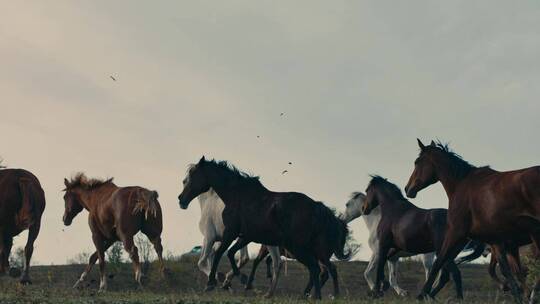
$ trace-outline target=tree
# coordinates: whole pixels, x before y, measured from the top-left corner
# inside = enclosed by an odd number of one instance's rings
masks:
[[[349,260],[353,259],[359,252],[361,248],[361,244],[357,242],[353,235],[353,231],[351,230],[350,230],[348,235],[347,235],[344,252],[346,253],[350,253],[350,255]]]
[[[150,263],[153,258],[153,246],[146,236],[139,232],[135,237],[135,244],[137,247],[139,256],[143,265],[143,273],[146,273],[149,267]]]
[[[24,267],[25,259],[25,255],[24,248],[22,247],[17,247],[12,252],[9,259],[10,265],[10,267],[13,267],[21,269]]]
[[[120,265],[123,261],[123,246],[121,242],[115,242],[108,251],[106,255],[107,255],[107,261],[111,264],[116,266]]]

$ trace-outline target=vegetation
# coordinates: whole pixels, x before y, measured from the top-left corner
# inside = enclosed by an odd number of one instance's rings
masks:
[[[0,276],[0,303],[140,303],[269,303],[297,303],[307,279],[307,274],[304,267],[293,261],[289,262],[287,276],[282,271],[276,297],[270,301],[262,298],[269,283],[262,268],[257,272],[254,291],[244,291],[238,280],[233,281],[233,290],[229,292],[220,289],[209,293],[202,293],[206,280],[205,276],[198,270],[195,256],[177,261],[166,261],[166,266],[170,271],[164,280],[160,275],[157,262],[151,262],[143,290],[139,290],[133,278],[131,263],[120,263],[114,276],[108,276],[109,291],[102,295],[97,292],[99,284],[99,272],[97,267],[91,272],[83,289],[74,291],[71,287],[86,265],[38,266],[32,267],[31,272],[34,284],[29,286],[19,286],[16,279]],[[412,293],[407,299],[401,299],[388,290],[384,299],[375,301],[367,297],[367,287],[363,275],[366,262],[336,262],[339,272],[342,295],[338,301],[328,301],[332,289],[330,281],[323,289],[323,296],[326,300],[320,303],[359,303],[417,303],[414,298],[424,279],[423,269],[420,263],[409,259],[400,267],[401,271],[400,284]],[[462,270],[466,303],[512,303],[512,298],[497,291],[487,275],[486,265],[463,265]],[[449,284],[437,298],[442,302],[454,301],[453,285]],[[220,266],[220,271],[227,271],[230,267],[224,258]],[[248,272],[252,264],[248,264],[242,272]],[[106,271],[114,271],[108,267]]]
[[[22,247],[16,247],[16,248],[12,250],[11,254],[9,259],[10,267],[22,269],[24,267],[25,259],[25,255],[24,248]]]

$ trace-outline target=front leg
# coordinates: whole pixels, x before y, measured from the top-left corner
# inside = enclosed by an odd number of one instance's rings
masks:
[[[378,297],[383,296],[383,290],[384,270],[384,266],[387,260],[388,253],[391,248],[389,240],[381,240],[379,244],[376,278],[374,290],[373,297]]]
[[[232,270],[231,271],[227,276],[223,284],[222,288],[224,289],[228,289],[231,287],[232,279],[236,276],[240,275],[240,272],[239,268],[236,264],[235,256],[237,251],[243,248],[251,242],[241,237],[239,238],[238,238],[234,245],[230,248],[227,254],[227,256],[230,262]]]
[[[96,251],[90,256],[88,264],[83,272],[80,277],[78,281],[74,284],[73,288],[79,288],[80,286],[85,280],[88,274],[91,270],[98,259],[98,252]],[[107,251],[107,249],[111,246],[113,242],[109,241],[106,241],[104,246],[104,250]]]
[[[207,284],[205,291],[210,291],[214,289],[217,285],[216,274],[219,263],[222,256],[227,249],[234,240],[238,237],[238,233],[236,229],[232,229],[225,226],[225,230],[223,234],[223,239],[215,253],[212,263],[212,265]]]
[[[100,279],[100,283],[99,292],[105,292],[107,288],[107,282],[105,270],[105,245],[106,239],[101,235],[97,233],[93,233],[92,238],[93,241],[96,248],[97,255],[99,260]]]

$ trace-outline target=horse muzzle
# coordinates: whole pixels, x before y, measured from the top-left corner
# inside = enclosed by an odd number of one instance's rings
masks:
[[[64,225],[66,226],[70,226],[72,222],[73,219],[68,217],[69,216],[64,215],[62,220],[63,220]]]
[[[413,187],[406,187],[405,190],[406,196],[409,198],[416,198],[417,194],[418,191]]]

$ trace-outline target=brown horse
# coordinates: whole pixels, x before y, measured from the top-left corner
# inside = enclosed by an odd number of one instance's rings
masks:
[[[65,212],[63,216],[64,225],[69,226],[72,222],[73,218],[85,208],[89,213],[89,224],[92,234],[92,239],[97,251],[90,256],[89,263],[79,279],[75,284],[74,288],[78,287],[85,279],[95,262],[99,258],[100,274],[100,291],[105,291],[107,287],[105,271],[105,252],[115,241],[122,241],[125,249],[128,253],[133,263],[136,280],[141,287],[142,272],[139,261],[138,250],[133,241],[133,236],[140,231],[146,235],[153,244],[159,260],[161,273],[164,269],[162,254],[161,234],[162,230],[162,214],[157,192],[140,187],[119,187],[114,184],[112,178],[106,180],[88,179],[84,174],[80,173],[70,180],[64,179],[65,187]]]
[[[513,276],[507,255],[512,254],[519,258],[518,247],[524,243],[524,239],[532,241],[537,253],[540,242],[540,167],[532,167],[514,171],[500,172],[487,167],[476,167],[470,164],[454,153],[444,144],[432,142],[427,147],[419,140],[417,141],[421,151],[415,162],[415,168],[405,189],[408,197],[414,198],[419,191],[439,181],[442,183],[449,199],[448,226],[442,250],[434,264],[429,277],[419,297],[423,298],[430,290],[436,274],[447,261],[454,259],[466,242],[468,237],[492,245],[492,249],[496,252],[501,271],[509,283],[515,299],[518,303],[523,302],[518,285]],[[540,288],[540,281],[535,284],[535,290]]]
[[[25,255],[24,266],[20,280],[21,284],[31,284],[29,274],[30,261],[33,253],[33,245],[40,231],[41,217],[45,207],[45,199],[44,192],[37,178],[31,173],[25,170],[19,169],[2,169],[0,172],[0,274],[4,274],[9,268],[9,258],[13,242],[13,237],[28,229],[28,239],[24,251]]]
[[[225,228],[220,246],[215,254],[206,289],[211,291],[217,284],[215,274],[221,257],[233,241],[238,238],[236,242],[228,251],[228,256],[234,275],[240,275],[234,259],[236,251],[252,242],[282,247],[295,256],[297,260],[308,268],[310,276],[306,290],[313,284],[315,289],[314,298],[321,299],[319,275],[320,271],[319,262],[323,263],[332,272],[332,276],[337,280],[337,271],[329,261],[333,254],[340,259],[349,258],[343,251],[348,231],[346,224],[335,216],[333,212],[321,202],[317,202],[302,193],[290,192],[272,192],[265,188],[257,177],[253,177],[239,171],[225,162],[207,161],[203,156],[197,164],[191,166],[184,181],[184,188],[179,197],[180,208],[185,209],[194,198],[212,188],[224,202],[223,220]],[[229,282],[223,284],[228,287]]]
[[[380,206],[381,218],[378,227],[379,247],[378,254],[377,277],[374,290],[374,296],[379,296],[383,294],[384,266],[392,252],[404,251],[409,253],[422,254],[433,252],[439,253],[443,243],[446,226],[447,209],[422,209],[412,204],[404,197],[398,187],[380,176],[373,176],[366,190],[366,197],[363,207],[363,214],[368,215],[375,207]],[[459,299],[463,298],[461,282],[461,273],[453,261],[449,261],[443,270],[438,285],[429,296],[435,296],[440,289],[448,282],[450,273],[455,284],[456,292]]]

